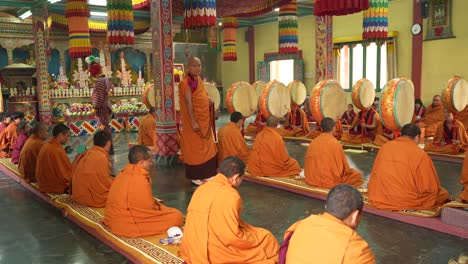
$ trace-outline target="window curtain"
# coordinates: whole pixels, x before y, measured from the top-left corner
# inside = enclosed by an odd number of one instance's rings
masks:
[[[335,80],[339,80],[340,64],[340,46],[336,45],[334,45],[333,50],[333,79]]]
[[[394,38],[386,42],[387,46],[386,45],[387,51],[387,75],[389,80],[390,80],[397,77],[398,76],[397,69],[397,48],[396,39]]]

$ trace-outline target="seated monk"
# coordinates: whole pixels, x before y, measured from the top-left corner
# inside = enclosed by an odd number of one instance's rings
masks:
[[[138,137],[137,142],[139,145],[150,146],[155,146],[156,140],[156,121],[155,119],[156,115],[155,108],[150,106],[149,113],[142,118],[141,118],[138,130]]]
[[[111,135],[104,131],[98,131],[93,137],[94,146],[78,156],[73,163],[71,198],[76,202],[83,205],[96,208],[105,207],[109,190],[111,186],[113,179],[111,176],[111,164],[109,158],[109,153],[112,142],[111,139]]]
[[[376,97],[373,104],[371,108],[367,110],[361,110],[355,118],[349,128],[348,133],[344,133],[341,140],[348,143],[354,143],[358,144],[365,143],[369,143],[374,140],[379,128],[380,122],[380,117],[377,111],[378,104],[379,98]]]
[[[335,130],[333,134],[334,137],[339,140],[342,137],[343,133],[343,127],[340,121],[337,121],[335,126]],[[307,136],[309,138],[314,139],[318,137],[322,132],[322,130],[319,122],[317,122],[316,125],[316,129],[310,132]]]
[[[377,146],[381,146],[389,141],[394,139],[398,137],[400,133],[399,131],[393,131],[381,124],[381,128],[378,129],[377,132],[376,136],[373,142],[373,144]]]
[[[42,147],[38,155],[36,165],[36,176],[40,191],[46,193],[63,193],[68,192],[71,179],[72,169],[71,162],[62,146],[68,142],[70,135],[70,130],[65,124],[56,124],[52,131],[53,138]]]
[[[266,124],[266,120],[264,116],[262,115],[261,111],[258,111],[254,122],[249,124],[245,129],[246,133],[258,133],[264,128]]]
[[[280,135],[284,136],[295,137],[304,136],[309,134],[310,130],[306,115],[304,111],[300,109],[298,105],[292,102],[291,104],[292,108],[287,114],[285,118],[284,126],[282,128],[278,128]]]
[[[221,164],[217,175],[211,180],[205,183],[195,190],[187,210],[187,214],[182,242],[180,250],[180,255],[187,264],[196,263],[259,263],[272,264],[277,263],[278,244],[274,236],[268,230],[252,226],[240,219],[242,208],[242,200],[237,189],[242,182],[246,164],[236,157],[228,157]]]
[[[416,210],[431,209],[442,205],[451,199],[450,195],[445,189],[441,187],[438,176],[431,159],[418,145],[421,129],[417,126],[413,124],[407,124],[402,128],[401,137],[384,144],[379,151],[375,160],[368,186],[368,192],[369,202],[375,207],[380,209],[397,210]]]
[[[302,170],[297,161],[289,156],[284,141],[277,131],[276,128],[278,124],[278,119],[274,116],[267,117],[267,126],[257,135],[252,147],[251,155],[249,159],[248,168],[249,173],[255,176],[263,176],[284,177],[298,175]]]
[[[251,149],[247,145],[241,133],[240,129],[242,125],[243,119],[243,115],[239,112],[233,112],[230,117],[230,122],[220,129],[218,133],[218,165],[226,158],[230,156],[235,156],[241,159],[245,163],[247,164]]]
[[[356,117],[356,113],[355,113],[353,104],[348,104],[347,109],[343,114],[340,121],[341,121],[342,124],[346,125],[350,125],[352,124],[355,117]]]
[[[45,124],[41,122],[37,122],[34,126],[31,131],[32,135],[28,138],[20,154],[19,159],[18,166],[20,177],[24,179],[29,182],[36,182],[36,164],[39,153],[42,147],[46,144],[46,140],[49,136],[48,132],[48,128]]]
[[[21,151],[23,148],[29,136],[30,127],[28,123],[29,122],[23,121],[18,125],[18,136],[16,140],[14,147],[13,145],[12,157],[12,161],[14,164],[18,164]]]
[[[24,114],[20,112],[14,114],[13,113],[11,117],[12,121],[8,126],[0,135],[0,158],[9,158],[11,157],[14,145],[15,145],[18,134],[17,130],[18,128],[18,124],[21,123],[24,118]]]
[[[467,131],[468,131],[468,105],[464,110],[458,113],[457,114],[456,119],[462,123]]]
[[[420,128],[424,128],[425,130],[425,137],[430,137],[434,136],[438,126],[444,121],[444,117],[443,106],[441,101],[441,97],[438,95],[433,96],[433,101],[431,105],[430,105],[426,108],[425,117],[420,119],[416,123]]]
[[[348,263],[371,264],[376,263],[374,254],[366,241],[355,231],[359,224],[362,216],[363,202],[362,194],[357,190],[351,186],[343,184],[334,187],[328,194],[325,207],[326,213],[319,215],[312,215],[305,219],[299,221],[292,225],[285,233],[284,238],[286,242],[289,238],[289,243],[285,258],[285,264],[310,263]]]
[[[152,157],[149,153],[149,149],[145,146],[140,145],[136,145],[129,150],[129,162],[116,177],[110,189],[107,199],[105,216],[103,222],[110,230],[114,234],[129,237],[140,237],[166,233],[169,228],[175,226],[181,226],[183,222],[183,216],[181,212],[176,209],[165,206],[154,199],[151,187],[151,178],[149,172],[152,162]]]
[[[323,133],[311,142],[306,153],[305,162],[305,177],[306,183],[312,186],[329,189],[339,184],[348,184],[359,188],[364,182],[361,174],[357,171],[350,168],[343,149],[341,145],[334,136],[335,129],[336,129],[334,120],[330,118],[324,118],[321,122],[321,126]]]
[[[302,109],[306,114],[308,122],[314,122],[316,121],[313,116],[311,111],[310,102],[310,96],[306,96],[306,98],[302,106]]]
[[[3,113],[0,117],[1,121],[0,124],[0,134],[4,131],[11,122],[11,115],[8,113]]]
[[[426,107],[425,107],[420,99],[415,99],[415,107],[414,111],[413,122],[419,121],[420,120],[425,117],[426,109]]]
[[[465,152],[465,156],[462,169],[462,173],[460,181],[463,187],[462,193],[459,196],[457,200],[458,201],[464,203],[468,203],[468,156]]]
[[[444,112],[444,121],[438,126],[432,142],[426,142],[424,150],[428,152],[432,152],[442,154],[458,154],[465,151],[465,147],[468,145],[468,141],[467,134],[465,128],[461,122],[457,120],[454,120],[452,113],[445,109]]]

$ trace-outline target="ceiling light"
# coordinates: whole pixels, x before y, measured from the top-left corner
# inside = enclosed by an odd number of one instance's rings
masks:
[[[218,25],[221,26],[222,26],[222,22],[219,22]]]
[[[91,11],[90,14],[92,16],[97,16],[106,17],[107,15],[107,13],[105,12],[99,12]]]
[[[32,12],[29,10],[24,13],[20,15],[19,14],[19,18],[24,20],[25,19],[31,16],[32,16]]]
[[[60,0],[48,0],[49,3],[52,4],[62,1]]]
[[[280,8],[276,7],[278,8],[274,8],[275,13],[276,12],[279,12],[280,10]]]
[[[103,0],[88,0],[88,4],[90,5],[99,6],[105,6],[107,5],[107,1]]]

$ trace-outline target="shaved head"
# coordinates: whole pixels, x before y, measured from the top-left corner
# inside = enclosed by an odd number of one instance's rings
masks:
[[[266,119],[266,123],[268,127],[276,128],[278,124],[278,118],[275,116],[271,115]]]
[[[321,120],[320,126],[323,132],[332,132],[334,127],[335,127],[336,123],[335,122],[332,118],[327,117]]]
[[[193,64],[201,64],[201,60],[197,57],[190,57],[188,60],[188,64],[189,66]]]
[[[190,57],[188,60],[188,68],[187,66],[188,71],[188,75],[193,77],[197,77],[200,75],[202,67],[201,64],[201,60],[197,57]]]

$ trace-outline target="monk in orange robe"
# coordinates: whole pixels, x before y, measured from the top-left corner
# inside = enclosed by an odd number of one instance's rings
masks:
[[[140,121],[139,127],[138,130],[138,137],[137,142],[139,145],[150,146],[155,146],[156,140],[156,122],[155,117],[156,115],[155,108],[150,106],[149,113],[143,117]]]
[[[313,141],[310,144],[306,153],[305,162],[305,177],[306,183],[312,186],[329,189],[339,184],[348,184],[359,188],[364,182],[361,174],[357,171],[350,168],[343,149],[341,145],[333,135],[335,131],[335,121],[330,118],[324,118],[321,122],[321,126],[323,133]]]
[[[284,141],[277,131],[276,128],[278,124],[278,119],[274,116],[267,117],[267,126],[257,135],[252,147],[251,155],[249,159],[248,168],[249,173],[255,176],[263,176],[284,177],[298,175],[302,170],[297,161],[289,156]]]
[[[381,146],[386,143],[398,137],[400,133],[399,131],[393,131],[389,129],[383,125],[381,125],[381,126],[377,131],[377,133],[375,138],[373,142],[373,144],[377,146]]]
[[[38,155],[36,165],[36,176],[40,191],[46,193],[64,193],[69,191],[69,185],[71,180],[72,168],[71,163],[65,151],[61,146],[68,142],[70,135],[70,130],[66,125],[58,124],[52,129],[53,138],[42,147]]]
[[[165,206],[154,199],[151,187],[151,177],[149,173],[152,162],[152,157],[149,153],[149,149],[145,146],[137,145],[130,149],[129,154],[129,162],[117,176],[111,186],[107,199],[105,216],[103,222],[110,230],[114,234],[129,237],[141,237],[166,233],[169,228],[175,226],[181,226],[183,222],[183,216],[181,212],[176,209]]]
[[[36,166],[39,153],[42,147],[46,144],[46,140],[49,136],[48,132],[48,128],[45,124],[41,122],[37,122],[31,130],[32,135],[28,138],[20,154],[18,166],[20,177],[24,179],[29,182],[36,182]]]
[[[272,264],[277,263],[278,244],[274,236],[268,230],[252,226],[240,219],[242,208],[242,200],[236,188],[241,185],[246,166],[238,157],[229,157],[221,163],[218,174],[211,180],[200,186],[193,195],[187,210],[187,216],[180,251],[180,255],[187,264],[204,263],[257,263]]]
[[[361,110],[358,115],[356,115],[348,131],[348,133],[344,133],[341,139],[343,142],[360,144],[365,143],[369,143],[373,141],[381,128],[379,112],[378,114],[377,110],[379,99],[377,96],[371,108],[367,110]]]
[[[355,231],[361,220],[363,204],[363,198],[360,192],[351,186],[343,184],[333,188],[328,194],[325,208],[326,212],[320,215],[312,215],[295,223],[285,232],[284,239],[289,242],[285,256],[280,253],[279,259],[286,259],[285,264],[310,263],[333,263],[372,264],[376,263],[374,255],[367,242]]]
[[[259,133],[266,125],[266,118],[262,115],[261,111],[257,111],[257,114],[255,119],[254,122],[249,124],[246,128],[246,133]]]
[[[442,154],[458,154],[465,151],[466,146],[468,145],[468,139],[466,131],[464,125],[459,121],[454,119],[452,114],[448,110],[444,109],[444,121],[437,128],[436,132],[434,136],[433,142],[426,142],[424,151],[431,152]]]
[[[468,130],[468,105],[464,110],[458,113],[457,114],[456,119],[461,122],[462,122],[466,130]]]
[[[110,172],[111,168],[111,164],[109,158],[109,153],[112,142],[111,139],[111,135],[104,131],[98,131],[93,137],[94,146],[77,157],[74,163],[72,178],[72,187],[71,198],[76,202],[83,205],[96,208],[105,207],[108,195],[113,179]]]
[[[251,149],[247,145],[241,133],[240,129],[242,125],[243,119],[243,115],[239,112],[233,112],[230,117],[230,122],[220,129],[218,133],[218,162],[220,163],[226,158],[230,156],[235,156],[239,158],[247,164]]]
[[[458,201],[465,203],[468,203],[468,156],[465,152],[465,156],[462,169],[462,173],[460,181],[463,187],[462,193],[459,196],[457,200]]]
[[[425,137],[430,137],[434,136],[438,126],[444,121],[444,117],[443,106],[441,101],[441,97],[438,95],[433,96],[433,101],[431,105],[430,105],[426,108],[425,117],[420,119],[419,121],[416,121],[418,126],[425,129]]]
[[[181,133],[183,160],[185,167],[186,177],[192,180],[193,183],[198,185],[202,183],[202,180],[212,177],[216,175],[217,161],[217,148],[214,139],[213,129],[214,123],[214,108],[210,106],[211,102],[203,81],[199,76],[201,69],[201,63],[199,59],[193,57],[189,59],[188,68],[188,75],[179,83],[179,91],[180,111],[183,125]]]
[[[368,192],[369,202],[378,209],[399,210],[416,210],[431,209],[442,205],[451,199],[450,195],[445,189],[441,187],[438,176],[431,159],[423,150],[417,146],[421,132],[419,127],[413,124],[406,124],[402,129],[402,136],[383,145],[379,151],[375,160],[368,187]]]
[[[342,136],[344,131],[343,132],[343,127],[340,121],[337,121],[335,125],[335,130],[333,134],[334,137],[339,140]],[[317,122],[315,131],[314,129],[313,131],[309,131],[311,132],[306,136],[312,139],[314,139],[321,135],[322,131],[321,127],[319,122]]]
[[[18,124],[21,123],[24,118],[24,114],[20,112],[13,114],[11,116],[12,121],[0,135],[0,158],[10,158],[18,136]]]
[[[292,108],[287,114],[285,118],[285,122],[283,127],[278,129],[279,133],[283,136],[294,137],[298,137],[308,135],[310,131],[306,113],[296,104],[292,102],[291,104]]]
[[[8,113],[4,113],[0,115],[1,120],[0,127],[0,134],[4,131],[11,122],[11,115]]]

